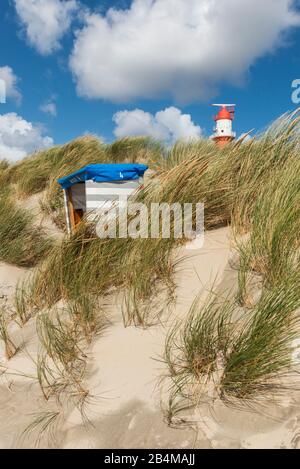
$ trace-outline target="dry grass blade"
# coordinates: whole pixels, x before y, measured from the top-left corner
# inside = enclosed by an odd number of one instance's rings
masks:
[[[5,353],[6,357],[8,360],[12,358],[18,351],[19,349],[15,344],[10,335],[8,325],[9,327],[9,319],[6,312],[5,308],[1,307],[0,308],[0,337],[4,343],[5,349]]]

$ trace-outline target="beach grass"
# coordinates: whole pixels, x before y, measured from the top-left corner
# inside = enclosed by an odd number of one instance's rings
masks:
[[[233,297],[225,299],[212,293],[201,307],[198,299],[194,302],[184,323],[178,322],[171,329],[166,338],[164,360],[168,368],[168,378],[171,382],[169,397],[169,406],[166,415],[173,416],[172,407],[175,403],[179,409],[182,404],[186,409],[186,403],[190,401],[190,407],[195,407],[206,401],[212,404],[217,397],[227,405],[240,408],[250,407],[255,408],[272,398],[283,397],[287,391],[300,391],[297,369],[292,359],[292,343],[298,337],[300,300],[299,291],[299,272],[294,272],[271,290],[265,289],[259,301],[250,311],[237,307]]]
[[[82,384],[86,366],[86,356],[81,346],[82,342],[78,325],[74,321],[72,317],[64,311],[59,311],[55,309],[50,312],[41,312],[37,317],[36,324],[40,347],[40,351],[37,366],[37,373],[40,385],[47,400],[53,394],[59,394],[66,391],[70,387],[80,393],[87,393]]]
[[[17,353],[19,349],[18,347],[14,342],[10,334],[9,329],[10,318],[7,312],[5,307],[1,306],[0,309],[0,339],[3,341],[5,350],[5,355],[8,360],[10,360]]]
[[[227,359],[220,385],[221,397],[229,402],[236,398],[244,402],[262,399],[278,393],[283,394],[288,389],[297,389],[297,373],[291,358],[291,342],[298,337],[299,323],[299,315],[297,311],[300,305],[299,286],[299,272],[291,272],[289,276],[273,289],[265,291],[239,336],[233,343]]]
[[[44,233],[43,229],[34,225],[34,218],[27,210],[17,206],[12,194],[7,191],[0,192],[0,259],[5,262],[23,267],[31,267],[37,264],[41,259],[45,257],[51,248],[52,242]]]
[[[165,360],[170,371],[171,376],[176,377],[190,374],[199,377],[202,375],[209,375],[215,372],[217,364],[217,360],[221,354],[224,360],[226,359],[232,339],[233,326],[232,328],[234,304],[233,301],[221,299],[212,293],[204,305],[200,306],[200,297],[196,298],[191,307],[187,318],[184,324],[176,323],[170,331],[166,338],[165,355]]]
[[[243,262],[242,270],[253,271],[261,275],[269,285],[275,285],[299,263],[299,257],[300,201],[300,166],[299,161],[289,161],[284,168],[274,172],[266,185],[261,189],[253,208],[252,227],[249,240],[245,243],[241,243],[239,248]]]

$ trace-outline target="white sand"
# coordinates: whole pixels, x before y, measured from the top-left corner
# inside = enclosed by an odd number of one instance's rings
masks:
[[[132,327],[124,328],[119,298],[113,297],[107,310],[112,323],[101,336],[95,340],[90,352],[89,369],[86,385],[94,397],[93,401],[86,409],[93,426],[85,427],[77,410],[70,410],[57,444],[65,448],[211,448],[295,447],[300,446],[299,420],[300,416],[298,404],[292,396],[280,407],[270,403],[264,414],[228,409],[223,403],[216,401],[213,410],[202,404],[196,413],[197,424],[192,428],[173,429],[166,424],[161,407],[161,397],[160,378],[167,372],[160,359],[163,355],[165,336],[175,318],[184,319],[196,295],[200,294],[203,301],[212,287],[221,293],[225,289],[232,287],[236,281],[236,272],[229,267],[230,251],[229,230],[225,228],[206,233],[203,249],[193,251],[182,246],[175,255],[182,259],[175,277],[178,286],[176,304],[166,323],[145,330]],[[5,374],[0,385],[0,418],[3,423],[0,432],[0,448],[34,446],[34,436],[24,441],[17,438],[28,422],[32,412],[49,410],[49,406],[44,403],[36,383],[26,377]],[[25,353],[20,353],[6,364],[10,371],[17,370],[32,374],[35,366]],[[22,332],[27,352],[34,356],[37,347],[33,319]],[[0,285],[6,276],[9,268],[0,266]],[[10,269],[10,276],[24,275],[18,270]]]

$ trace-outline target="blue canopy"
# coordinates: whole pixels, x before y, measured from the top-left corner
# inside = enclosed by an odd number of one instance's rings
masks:
[[[136,180],[143,176],[148,167],[142,164],[91,164],[65,177],[57,180],[63,189],[67,189],[76,184],[82,182],[89,180],[93,180],[95,182],[107,182],[127,180]]]

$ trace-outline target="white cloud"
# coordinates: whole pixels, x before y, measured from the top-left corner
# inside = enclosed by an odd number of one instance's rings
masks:
[[[126,10],[110,9],[105,16],[98,13],[86,13],[84,17],[84,26],[78,31],[70,61],[70,66],[76,79],[79,95],[91,98],[102,98],[122,102],[138,98],[151,98],[169,94],[182,102],[202,98],[209,98],[220,82],[238,83],[255,60],[282,44],[282,33],[300,24],[300,16],[293,8],[294,1],[288,0],[133,0],[130,7]]]
[[[60,47],[60,41],[64,34],[69,30],[74,14],[78,8],[77,0],[14,0],[16,10],[22,25],[24,27],[29,44],[36,48],[38,52],[44,55],[50,54]]]
[[[0,67],[0,79],[5,81],[5,90],[6,98],[11,98],[15,100],[19,105],[22,99],[22,96],[17,86],[19,79],[15,74],[12,68],[8,66],[3,66],[5,67]]]
[[[180,110],[174,107],[169,107],[162,111],[160,111],[153,115],[140,109],[136,109],[132,111],[118,111],[113,117],[116,127],[114,131],[115,137],[120,138],[130,136],[149,136],[159,140],[163,140],[169,143],[173,143],[178,140],[189,140],[201,138],[201,128],[194,124],[189,114],[182,114]]]
[[[46,102],[40,106],[40,110],[46,114],[48,114],[54,117],[57,116],[57,107],[55,102]]]
[[[43,135],[42,130],[24,119],[15,113],[9,113],[2,115],[0,113],[0,159],[6,159],[13,162],[18,160],[35,151],[52,146],[53,142],[52,138]]]

